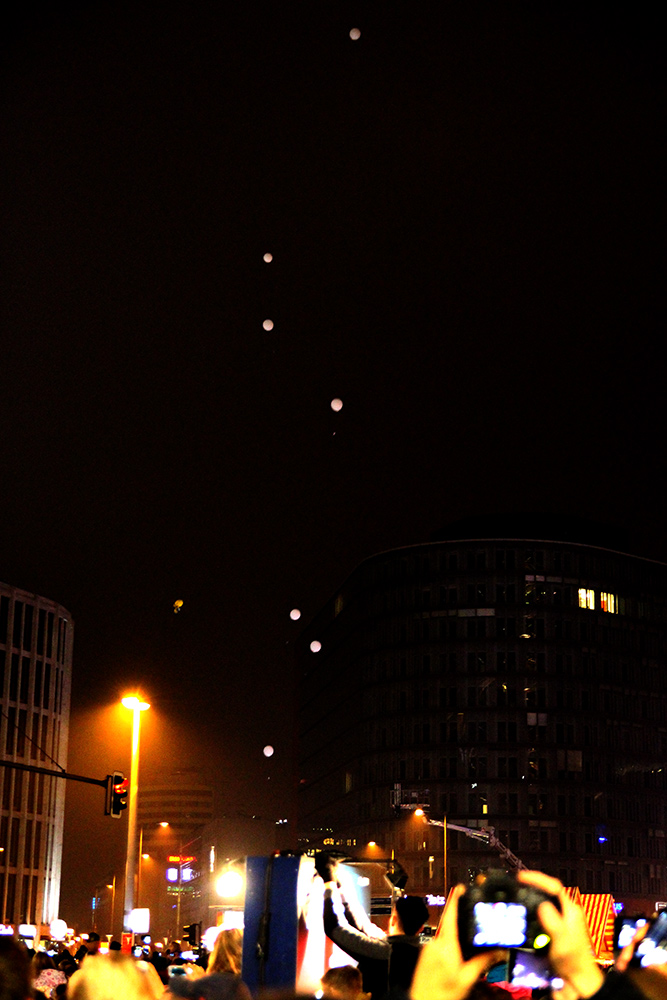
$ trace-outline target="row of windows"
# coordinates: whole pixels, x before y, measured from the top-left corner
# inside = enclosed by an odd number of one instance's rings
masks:
[[[394,556],[374,565],[373,569],[375,581],[392,580],[405,580],[416,577],[427,581],[436,573],[478,572],[483,571],[519,571],[528,574],[545,574],[573,576],[592,579],[613,579],[636,591],[649,590],[664,594],[667,577],[665,567],[633,559],[578,550],[563,550],[559,546],[547,551],[533,548],[509,549],[508,548],[452,550],[421,552],[412,555]]]
[[[66,658],[67,634],[68,621],[62,617],[56,618],[54,613],[43,608],[35,609],[34,605],[15,599],[13,619],[11,630],[11,645],[28,653],[32,651],[34,614],[37,609],[37,626],[34,638],[37,655],[49,658],[56,658],[59,663],[64,663]],[[0,644],[6,644],[9,637],[9,624],[11,603],[9,596],[3,595],[0,598]],[[54,630],[56,642],[54,651]]]
[[[663,724],[667,723],[667,702],[664,696],[657,695],[650,699],[633,699],[633,690],[586,688],[576,690],[569,686],[551,688],[537,684],[525,677],[519,682],[488,677],[475,684],[434,688],[428,687],[385,688],[375,691],[369,707],[375,715],[383,716],[391,712],[424,711],[437,710],[450,712],[466,708],[527,708],[526,725],[531,726],[546,726],[549,721],[559,722],[558,713],[563,711],[602,712],[614,719],[652,720]],[[546,709],[556,710],[556,717],[550,720],[546,716]],[[424,736],[415,742],[430,742],[431,736]],[[461,715],[457,721],[462,726],[465,721]],[[637,737],[643,737],[643,731],[638,728]],[[441,727],[440,740],[445,738]],[[539,717],[532,717],[536,711]]]
[[[616,594],[600,591],[596,600],[596,590],[553,583],[541,577],[532,576],[523,584],[501,582],[494,585],[481,581],[456,585],[440,585],[438,589],[422,588],[409,592],[403,589],[380,594],[380,610],[385,613],[408,608],[423,610],[459,607],[485,607],[495,599],[495,605],[517,604],[568,607],[574,606],[618,614],[632,614],[643,618],[646,603],[620,597]]]
[[[18,770],[3,768],[0,774],[0,786],[2,790],[0,797],[3,811],[24,812],[28,814],[42,815],[44,811],[44,796],[46,776]],[[5,840],[0,838],[0,846],[5,846]],[[23,804],[23,796],[25,792],[26,797],[25,808]],[[3,860],[0,856],[0,864]]]
[[[12,653],[10,658],[9,701],[26,704],[30,701],[31,659],[18,653]],[[49,709],[51,705],[51,687],[52,667],[49,661],[36,660],[34,664],[34,681],[32,695],[33,706]],[[53,709],[58,712],[62,712],[62,683],[63,671],[55,668],[53,672],[55,680],[55,689],[53,693]],[[0,648],[0,693],[4,691],[6,664],[6,652]]]
[[[634,650],[647,655],[657,655],[665,651],[667,636],[664,630],[627,627],[610,627],[601,625],[594,620],[549,619],[529,614],[518,617],[475,614],[472,608],[469,615],[459,612],[458,616],[417,618],[407,621],[382,621],[367,630],[367,643],[379,646],[443,640],[452,641],[486,638],[504,641],[535,640],[577,641]]]
[[[541,756],[539,751],[533,750],[526,755],[502,754],[488,756],[474,747],[467,750],[460,749],[435,759],[429,756],[382,760],[376,765],[367,765],[363,778],[365,785],[370,788],[387,782],[404,781],[426,782],[432,779],[451,780],[467,778],[474,782],[495,778],[532,784],[553,780],[576,780],[594,783],[607,782],[619,786],[649,789],[661,789],[667,787],[667,771],[662,768],[640,770],[619,768],[614,760],[602,761],[585,757],[582,750],[558,749],[554,755]]]
[[[39,876],[35,874],[3,872],[0,867],[0,900],[6,900],[2,909],[2,924],[14,924],[27,923],[32,924],[39,923],[37,916],[37,906],[39,882]]]

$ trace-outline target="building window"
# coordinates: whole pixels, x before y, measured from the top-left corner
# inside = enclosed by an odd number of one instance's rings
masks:
[[[580,608],[587,608],[593,610],[595,607],[595,593],[593,589],[579,588],[578,593],[578,603]]]
[[[600,597],[600,606],[603,611],[613,613],[618,613],[619,607],[618,597],[616,595],[604,592],[601,592]]]

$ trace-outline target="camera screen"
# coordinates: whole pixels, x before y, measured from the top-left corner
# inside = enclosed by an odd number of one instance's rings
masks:
[[[660,964],[667,964],[667,910],[659,914],[646,936],[637,946],[636,955],[640,960],[641,966],[648,966]]]
[[[520,947],[526,943],[527,920],[527,911],[523,904],[500,902],[479,902],[474,905],[474,921],[475,925],[472,944],[476,947]]]
[[[510,983],[514,986],[523,986],[532,989],[543,989],[550,986],[559,989],[563,982],[552,977],[547,957],[544,953],[538,954],[531,952],[520,951],[516,954]]]
[[[618,929],[618,933],[616,945],[617,950],[621,950],[628,945],[632,943],[636,932],[638,928],[644,926],[647,922],[647,918],[623,918]]]

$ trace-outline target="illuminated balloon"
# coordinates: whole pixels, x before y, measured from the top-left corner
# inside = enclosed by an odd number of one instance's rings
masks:
[[[184,603],[181,599],[175,601],[173,607],[174,613],[178,613],[182,608]]]
[[[317,640],[315,640],[310,643],[310,649],[314,654],[320,651],[322,647],[320,642]]]
[[[296,621],[301,617],[301,613],[300,610],[295,608],[296,609],[291,610],[290,615],[291,620]]]
[[[359,29],[357,28],[352,28],[349,33],[349,37],[353,40],[358,40],[360,37],[361,33]]]
[[[268,263],[272,261],[273,257],[271,253],[265,253],[263,256],[263,260]]]
[[[266,758],[271,757],[274,753],[274,749],[272,746],[268,745],[263,748],[263,753]]]
[[[334,398],[330,404],[332,411],[338,412],[342,409],[343,405],[342,400],[338,398]]]
[[[274,324],[272,320],[271,319],[267,319],[263,321],[263,326],[264,330],[269,331],[270,331],[274,328]]]

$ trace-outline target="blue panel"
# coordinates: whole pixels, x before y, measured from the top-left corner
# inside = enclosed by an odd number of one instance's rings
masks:
[[[297,952],[297,883],[300,857],[248,857],[246,863],[246,897],[244,918],[243,979],[253,993],[262,985],[269,987],[295,987]],[[262,968],[258,946],[265,942],[265,961]]]

